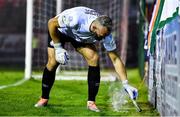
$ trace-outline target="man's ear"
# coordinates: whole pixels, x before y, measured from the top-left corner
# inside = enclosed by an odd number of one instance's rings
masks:
[[[97,26],[95,25],[94,24],[93,29],[97,29]]]
[[[91,27],[92,30],[90,31],[94,32],[96,32],[94,31],[98,28],[97,27],[96,25],[92,25],[92,29]]]

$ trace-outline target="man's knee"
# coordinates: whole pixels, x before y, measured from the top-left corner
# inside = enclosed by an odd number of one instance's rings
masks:
[[[94,55],[90,56],[89,57],[87,60],[89,66],[97,66],[99,62],[99,55],[97,54],[92,54]]]
[[[58,66],[60,64],[54,59],[49,59],[47,65],[48,70],[53,71],[54,69],[55,71]]]

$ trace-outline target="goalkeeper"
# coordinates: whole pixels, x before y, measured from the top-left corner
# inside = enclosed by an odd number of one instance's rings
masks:
[[[95,99],[98,92],[100,81],[100,76],[99,57],[94,43],[98,41],[103,41],[103,44],[112,62],[119,77],[122,82],[123,86],[129,95],[133,99],[137,97],[137,89],[133,87],[128,84],[127,76],[125,68],[119,56],[115,53],[116,47],[115,41],[111,35],[112,25],[112,20],[107,16],[101,15],[94,10],[86,7],[76,7],[74,8],[68,9],[64,11],[55,17],[50,19],[48,23],[48,33],[49,35],[47,52],[48,50],[48,61],[43,73],[42,82],[42,95],[40,100],[35,105],[35,107],[39,107],[46,106],[48,102],[49,98],[50,91],[55,79],[55,75],[58,65],[65,65],[68,63],[69,57],[68,51],[64,48],[65,42],[70,42],[77,52],[81,54],[84,58],[89,66],[87,79],[88,81],[88,93],[87,108],[92,111],[98,112],[100,111],[97,107],[95,103]]]

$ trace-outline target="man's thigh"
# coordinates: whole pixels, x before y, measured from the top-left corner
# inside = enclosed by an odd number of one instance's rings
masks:
[[[88,45],[84,47],[80,47],[76,49],[77,51],[78,52],[84,57],[88,64],[89,65],[93,66],[97,66],[97,65],[99,61],[98,60],[99,58],[96,47],[94,46],[96,45],[90,44],[92,45]]]
[[[48,55],[48,59],[54,59],[55,61],[55,52],[54,48],[48,47],[47,49]]]

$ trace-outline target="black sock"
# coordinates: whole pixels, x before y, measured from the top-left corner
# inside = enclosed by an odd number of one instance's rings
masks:
[[[100,81],[100,67],[98,66],[89,66],[88,75],[88,101],[95,101],[96,96],[98,92]]]
[[[56,71],[57,70],[49,71],[47,68],[46,66],[43,73],[42,84],[42,98],[46,99],[50,99],[49,98],[50,91],[53,85],[55,79],[55,75]]]

